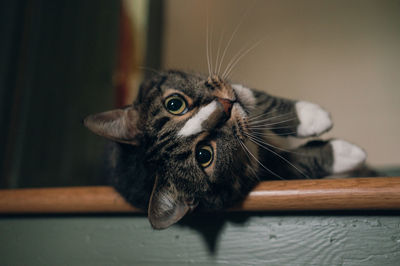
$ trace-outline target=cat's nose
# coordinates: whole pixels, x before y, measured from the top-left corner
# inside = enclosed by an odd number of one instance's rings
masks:
[[[226,116],[226,118],[229,118],[231,113],[232,106],[234,102],[228,99],[222,98],[217,98],[218,102],[222,105],[224,112]]]
[[[201,125],[203,131],[207,131],[212,130],[219,125],[223,124],[225,122],[230,118],[231,112],[232,107],[234,102],[228,99],[222,98],[218,98],[212,102],[213,103],[208,104],[213,106],[208,109],[213,111],[213,112],[206,117],[205,117]],[[204,107],[202,108],[204,109],[208,107],[208,106]]]

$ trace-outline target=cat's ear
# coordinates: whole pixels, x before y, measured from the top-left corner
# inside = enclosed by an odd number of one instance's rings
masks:
[[[133,106],[128,106],[121,109],[117,109],[96,114],[87,116],[83,122],[86,127],[96,134],[118,142],[126,143],[136,145],[138,145],[141,134],[141,130],[139,128],[139,113],[137,109]]]
[[[151,224],[154,229],[164,229],[179,221],[182,218],[191,210],[195,208],[195,205],[191,204],[184,200],[179,199],[175,189],[170,185],[159,186],[158,182],[158,178],[157,178],[152,192],[148,209],[148,217]]]

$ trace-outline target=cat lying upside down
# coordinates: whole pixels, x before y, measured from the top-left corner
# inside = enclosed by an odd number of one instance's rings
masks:
[[[178,221],[187,213],[195,208],[219,209],[228,207],[245,197],[260,180],[283,179],[318,178],[352,170],[362,165],[366,157],[365,152],[360,148],[343,140],[334,139],[326,141],[314,140],[294,149],[288,149],[278,146],[275,140],[279,136],[292,136],[300,138],[317,136],[329,130],[333,126],[329,114],[318,105],[304,101],[296,101],[280,98],[236,84],[232,84],[218,76],[205,76],[177,71],[170,71],[157,74],[142,84],[137,100],[131,105],[123,108],[88,116],[84,121],[85,125],[95,133],[115,142],[110,158],[113,182],[117,190],[133,205],[148,211],[148,217],[154,229],[163,229]]]

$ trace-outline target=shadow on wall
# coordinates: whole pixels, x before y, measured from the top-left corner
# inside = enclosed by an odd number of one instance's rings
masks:
[[[262,218],[273,217],[279,219],[298,217],[297,218],[315,216],[329,218],[329,217],[362,216],[381,216],[396,217],[399,215],[399,211],[356,211],[352,210],[350,211],[323,211],[285,212],[273,212],[267,213],[263,212],[255,213],[245,213],[241,212],[233,213],[220,212],[198,213],[184,217],[176,226],[184,228],[189,228],[195,231],[203,238],[207,246],[209,253],[214,255],[218,254],[219,246],[219,241],[224,233],[224,228],[226,228],[228,224],[234,224],[240,227],[249,227],[249,223],[256,218]],[[270,234],[270,239],[276,237],[276,236]]]

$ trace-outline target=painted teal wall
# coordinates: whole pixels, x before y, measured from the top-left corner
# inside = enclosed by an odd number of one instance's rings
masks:
[[[274,215],[237,213],[225,214],[197,214],[185,219],[184,224],[176,225],[164,231],[153,231],[145,217],[141,215],[118,216],[52,216],[30,217],[4,217],[0,219],[0,265],[221,265],[400,265],[400,213],[350,214],[298,214],[294,215],[272,214]]]

